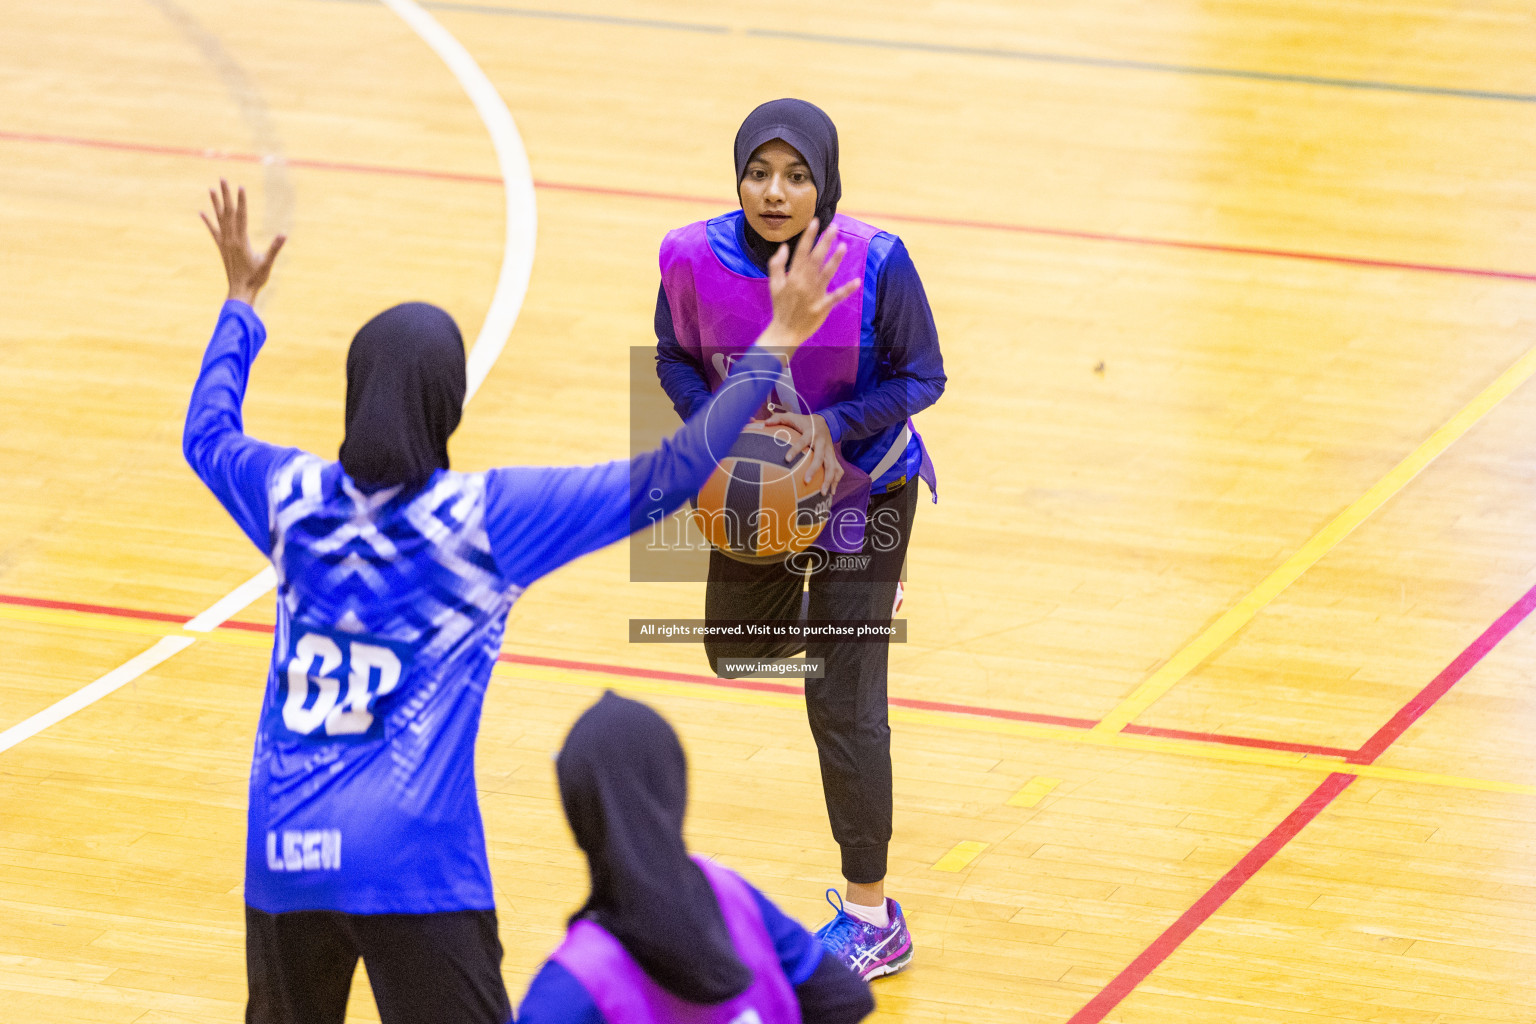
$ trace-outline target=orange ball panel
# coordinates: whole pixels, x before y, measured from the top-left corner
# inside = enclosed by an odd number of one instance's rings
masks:
[[[807,453],[790,462],[783,461],[801,435],[786,426],[764,427],[760,422],[749,425],[730,453],[700,490],[692,518],[707,542],[732,557],[755,562],[773,561],[812,545],[826,520],[830,499],[818,494],[825,473],[818,469],[809,482],[803,479]]]

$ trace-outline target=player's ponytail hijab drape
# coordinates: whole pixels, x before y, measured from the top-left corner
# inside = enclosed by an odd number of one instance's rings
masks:
[[[466,390],[466,359],[460,330],[448,312],[430,304],[415,302],[398,305],[377,315],[356,333],[347,358],[346,433],[338,456],[347,475],[366,491],[402,485],[413,490],[425,484],[435,470],[449,468],[447,441],[460,422]]]
[[[563,804],[577,843],[589,858],[592,888],[588,901],[571,919],[589,918],[613,935],[657,984],[687,1002],[714,1004],[741,994],[752,982],[751,972],[738,958],[713,891],[702,870],[690,859],[681,833],[687,797],[686,758],[674,730],[654,709],[608,692],[575,722],[555,765]]]

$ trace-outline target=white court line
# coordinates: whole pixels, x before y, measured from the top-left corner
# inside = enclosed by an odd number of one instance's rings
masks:
[[[0,734],[0,753],[4,751],[111,693],[195,643],[195,639],[181,636],[168,636],[160,640],[150,648],[93,682]]]
[[[221,625],[231,617],[277,586],[274,568],[269,564],[254,576],[204,611],[188,621],[183,628],[196,632],[209,632]]]
[[[531,169],[521,137],[507,107],[492,82],[456,38],[412,0],[380,0],[414,30],[448,66],[472,102],[490,134],[503,181],[506,201],[504,256],[496,290],[480,332],[468,355],[466,403],[476,392],[501,353],[519,312],[531,277],[536,235],[536,207]]]
[[[536,233],[536,211],[533,183],[524,145],[511,115],[493,84],[461,44],[412,0],[381,0],[430,46],[448,66],[472,102],[490,134],[502,177],[506,199],[506,222],[503,260],[495,292],[481,329],[467,357],[466,404],[481,385],[504,348],[519,313],[531,275]],[[104,697],[197,642],[193,637],[168,636],[116,669],[0,734],[0,753]],[[276,586],[275,572],[270,565],[185,624],[186,630],[209,632]]]

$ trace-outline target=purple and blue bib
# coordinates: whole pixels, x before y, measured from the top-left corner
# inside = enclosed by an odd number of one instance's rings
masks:
[[[696,857],[716,896],[736,953],[754,977],[745,992],[721,1003],[707,1006],[686,1002],[655,983],[614,936],[593,921],[581,920],[571,926],[563,943],[551,957],[581,983],[608,1024],[801,1024],[799,1003],[779,961],[778,955],[748,885],[731,871]]]

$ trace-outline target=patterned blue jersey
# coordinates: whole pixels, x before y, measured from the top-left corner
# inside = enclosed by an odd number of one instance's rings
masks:
[[[416,494],[360,492],[338,465],[300,452],[273,474],[269,490],[274,565],[279,578],[277,631],[253,767],[248,826],[247,902],[269,912],[320,906],[357,913],[414,912],[494,906],[473,779],[473,750],[484,692],[500,647],[507,611],[522,590],[502,577],[492,554],[485,522],[486,476],[440,472]]]
[[[498,469],[473,475],[439,470],[422,489],[362,492],[337,464],[296,449],[275,447],[244,436],[240,409],[251,364],[266,335],[251,307],[230,301],[224,306],[192,397],[183,443],[188,462],[278,572],[277,627],[250,778],[245,899],[265,913],[318,909],[364,914],[489,909],[495,905],[473,775],[474,746],[483,699],[511,605],[531,582],[567,561],[613,542],[682,504],[714,469],[710,451],[725,451],[773,387],[779,360],[761,353],[737,364],[745,386],[729,388],[654,453],[591,467]]]

